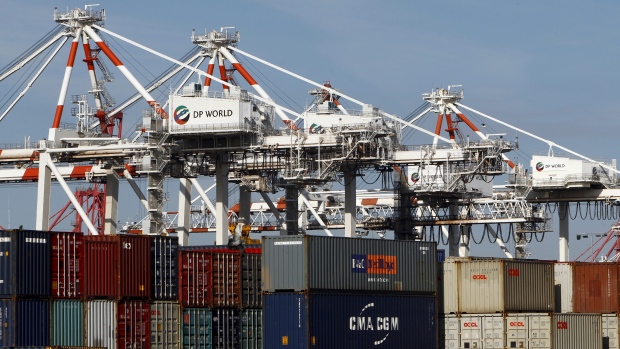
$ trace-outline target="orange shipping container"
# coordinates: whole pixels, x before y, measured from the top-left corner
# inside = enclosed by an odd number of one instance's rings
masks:
[[[620,265],[619,263],[593,263],[579,262],[573,264],[573,312],[578,313],[615,313],[619,312],[620,308],[619,282],[620,278],[618,277]]]

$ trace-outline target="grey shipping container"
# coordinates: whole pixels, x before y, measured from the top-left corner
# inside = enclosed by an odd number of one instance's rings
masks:
[[[109,349],[117,349],[116,340],[117,335],[116,331],[117,311],[117,303],[113,300],[90,300],[85,303],[85,317],[86,325],[85,338],[87,346],[100,347],[105,347]]]
[[[241,316],[241,349],[263,349],[262,334],[262,309],[242,309]]]
[[[180,316],[181,318],[179,302],[169,301],[153,301],[151,304],[151,342],[150,344],[152,349],[178,349],[180,342]]]
[[[212,314],[210,309],[206,308],[185,308],[183,311],[183,319],[182,330],[183,342],[182,347],[185,349],[197,349],[212,348],[211,344],[212,342]]]
[[[263,237],[263,258],[262,269],[263,291],[271,292],[280,291],[332,290],[397,291],[433,294],[437,292],[437,267],[436,242],[426,242],[334,237],[305,235],[303,236]]]
[[[41,299],[0,299],[0,347],[21,346],[49,346],[49,301]]]
[[[263,329],[264,347],[269,349],[282,348],[294,348],[298,349],[311,348],[333,349],[350,348],[437,348],[438,338],[436,300],[435,296],[425,295],[373,294],[285,293],[270,293],[264,295],[263,321],[265,325]]]
[[[152,282],[151,288],[152,294],[152,298],[158,300],[178,300],[178,238],[165,236],[153,236],[151,242],[151,264],[152,270],[151,274]]]
[[[52,300],[51,305],[51,346],[84,346],[84,303],[79,300]]]
[[[20,231],[16,230],[8,231],[0,230],[0,297],[6,298],[17,297],[49,296],[51,292],[51,236],[48,232],[27,230]]]
[[[549,261],[494,259],[479,259],[475,258],[467,259],[460,258],[454,261],[457,275],[458,285],[448,288],[444,283],[444,308],[453,310],[456,306],[448,304],[450,299],[454,300],[454,291],[458,296],[458,313],[486,313],[519,311],[524,312],[553,312],[555,307],[554,300],[554,264]],[[450,258],[443,263],[451,263]],[[448,264],[444,264],[445,271]]]
[[[553,348],[564,349],[603,349],[602,317],[601,314],[576,314],[578,313],[564,314],[558,313],[553,315],[552,319],[553,339]]]

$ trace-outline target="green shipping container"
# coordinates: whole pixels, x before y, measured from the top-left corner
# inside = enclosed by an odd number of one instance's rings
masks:
[[[263,349],[262,332],[262,309],[243,309],[241,316],[241,324],[242,328],[241,335],[241,349]]]
[[[185,308],[183,311],[183,322],[182,326],[183,332],[183,349],[212,349],[212,314],[210,309],[206,308]]]
[[[53,300],[51,303],[51,346],[84,346],[84,309],[83,302],[79,300]]]

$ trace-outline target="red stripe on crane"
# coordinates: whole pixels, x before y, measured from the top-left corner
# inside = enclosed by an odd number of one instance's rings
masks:
[[[23,175],[22,176],[22,180],[25,181],[34,181],[38,180],[38,176],[39,170],[38,168],[29,168],[25,170]]]
[[[214,64],[209,64],[207,70],[207,74],[211,76],[213,75],[214,69]],[[205,86],[210,86],[212,80],[208,75],[205,79]]]
[[[56,110],[53,123],[52,128],[59,128],[60,124],[60,122],[64,106],[62,105],[58,105],[56,108]]]
[[[361,205],[364,206],[376,206],[378,201],[378,198],[365,198],[361,200]]]
[[[440,135],[441,128],[442,122],[443,114],[438,114],[438,117],[436,125],[435,133],[436,135]]]
[[[92,166],[77,166],[72,169],[72,170],[69,176],[70,179],[81,179],[86,178],[85,172],[89,172],[92,170]]]
[[[469,121],[467,117],[466,117],[462,114],[457,114],[458,117],[464,122],[475,132],[480,132],[478,128],[470,121]]]
[[[67,67],[73,67],[77,51],[78,46],[78,42],[77,41],[73,41],[71,45],[70,52],[67,63]]]
[[[257,83],[253,78],[243,67],[240,63],[233,63],[233,67],[237,70],[250,85],[257,85]]]
[[[123,66],[123,64],[111,50],[104,42],[96,42],[99,47],[106,55],[112,62],[115,66]]]

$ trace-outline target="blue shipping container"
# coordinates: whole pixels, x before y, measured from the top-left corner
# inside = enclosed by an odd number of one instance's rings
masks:
[[[438,342],[436,298],[432,296],[381,294],[341,294],[301,293],[273,293],[264,295],[263,317],[264,321],[263,332],[264,347],[271,349],[279,348],[288,349],[304,349],[319,348],[323,349],[362,348],[390,349],[403,348],[437,348]]]
[[[0,347],[17,346],[49,346],[49,331],[50,325],[49,318],[49,301],[41,299],[20,299],[16,300],[8,299],[0,299]]]
[[[52,300],[51,309],[51,346],[84,346],[84,305],[82,301],[78,300]]]
[[[212,317],[211,310],[207,308],[185,308],[183,311],[183,320],[182,327],[183,343],[182,347],[185,349],[203,349],[212,348],[211,344],[212,342]]]
[[[0,298],[35,296],[49,296],[51,292],[51,236],[48,232],[26,230],[20,231],[10,231],[0,230]]]
[[[178,300],[178,254],[179,246],[177,237],[159,236],[153,236],[151,242],[151,264],[152,270],[151,274],[152,280],[151,290],[153,299],[162,300]]]
[[[440,262],[444,262],[445,260],[445,250],[443,249],[437,249],[437,261]]]

